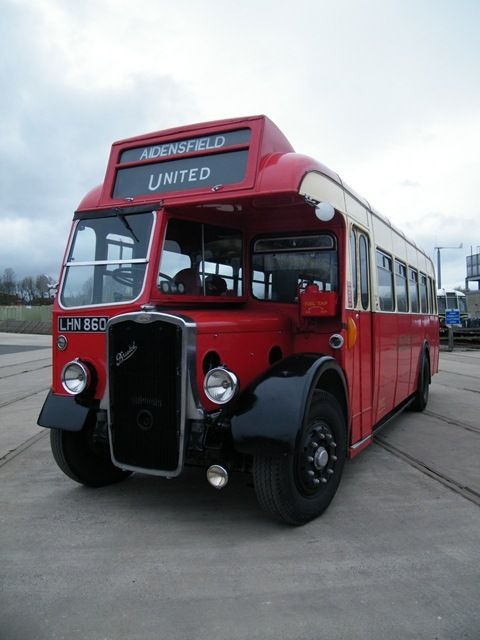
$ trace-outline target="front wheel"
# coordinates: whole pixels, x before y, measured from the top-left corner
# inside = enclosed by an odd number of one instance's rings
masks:
[[[92,487],[101,487],[121,481],[129,476],[131,472],[120,469],[113,465],[107,452],[104,447],[94,441],[90,430],[87,426],[82,431],[74,432],[57,429],[51,429],[50,440],[52,453],[57,464],[66,475],[80,484]]]
[[[346,456],[346,429],[345,420],[339,404],[335,397],[325,391],[316,391],[313,398],[306,423],[299,435],[294,453],[284,456],[256,456],[254,460],[254,482],[256,494],[260,504],[265,510],[288,524],[301,525],[319,516],[328,506],[336,493],[341,477]]]

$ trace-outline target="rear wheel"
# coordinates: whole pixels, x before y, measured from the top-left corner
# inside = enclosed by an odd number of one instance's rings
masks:
[[[260,504],[265,510],[283,521],[293,525],[302,525],[320,515],[329,505],[338,487],[346,456],[346,430],[344,417],[338,401],[329,393],[319,390],[314,395],[305,426],[299,436],[294,453],[286,456],[256,456],[254,462],[254,482],[256,494]]]
[[[66,475],[80,484],[93,487],[100,487],[121,481],[129,476],[131,472],[117,468],[111,461],[106,448],[93,440],[91,428],[86,427],[82,431],[74,432],[57,429],[51,429],[50,440],[52,453],[57,464]]]
[[[419,374],[418,386],[411,407],[415,411],[421,412],[427,407],[429,396],[430,374],[430,367],[427,355],[424,352]]]

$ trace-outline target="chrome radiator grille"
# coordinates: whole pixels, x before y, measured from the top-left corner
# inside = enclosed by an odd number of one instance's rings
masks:
[[[182,428],[181,393],[182,329],[179,325],[159,320],[143,323],[127,319],[110,325],[108,330],[109,376],[109,427],[113,458],[115,462],[139,469],[173,472],[179,466]]]

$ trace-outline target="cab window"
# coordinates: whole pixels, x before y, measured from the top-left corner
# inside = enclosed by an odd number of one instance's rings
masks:
[[[337,291],[338,285],[338,262],[335,238],[328,234],[315,235],[270,237],[257,239],[253,244],[251,289],[254,297],[260,300],[293,303],[297,301],[299,287],[309,283],[317,285],[320,291]]]
[[[157,283],[160,292],[170,295],[189,296],[242,296],[242,235],[240,231],[192,221],[173,219],[169,221],[164,242]]]

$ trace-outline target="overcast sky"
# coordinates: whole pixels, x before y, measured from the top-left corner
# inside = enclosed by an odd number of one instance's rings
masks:
[[[480,250],[480,202],[477,195],[480,171],[480,1],[474,0],[298,0],[289,3],[281,0],[201,0],[0,0],[0,272],[11,266],[19,277],[44,272],[57,278],[72,214],[85,192],[102,181],[112,141],[178,125],[230,117],[265,113],[282,129],[296,150],[314,157],[330,167],[434,257],[433,246],[463,246],[463,250],[442,250],[442,286],[464,285],[466,254]]]

